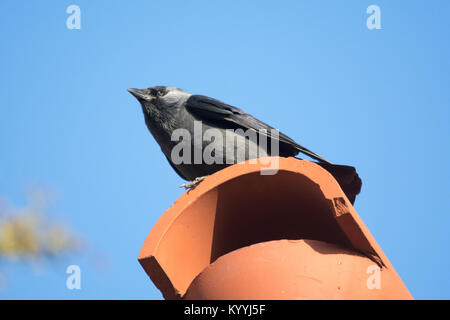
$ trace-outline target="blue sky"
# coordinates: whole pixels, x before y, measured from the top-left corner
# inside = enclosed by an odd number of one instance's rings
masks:
[[[0,269],[8,279],[7,285],[0,289],[0,298],[48,299],[162,299],[137,262],[138,253],[149,231],[159,217],[183,192],[177,186],[184,182],[172,170],[145,126],[139,105],[126,88],[171,85],[195,93],[211,96],[239,107],[277,128],[307,147],[333,162],[356,166],[363,181],[363,189],[356,201],[355,208],[416,299],[449,298],[450,191],[450,80],[450,29],[448,21],[449,1],[255,1],[21,1],[1,0],[0,5],[0,102],[0,196],[17,206],[24,204],[24,191],[29,184],[44,185],[56,192],[51,216],[67,224],[85,240],[87,252],[46,267],[1,262]],[[78,264],[82,271],[82,290],[67,290],[65,269],[68,264]],[[71,3],[81,7],[81,30],[68,30],[66,9]],[[371,3],[381,7],[381,30],[368,30],[366,9]],[[96,262],[99,257],[107,262],[100,268]]]

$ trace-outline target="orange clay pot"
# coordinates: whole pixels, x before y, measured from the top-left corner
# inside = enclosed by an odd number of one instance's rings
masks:
[[[208,177],[195,188],[185,193],[164,213],[150,232],[139,254],[139,262],[166,299],[412,299],[411,295],[335,180],[325,169],[312,162],[290,158],[276,158],[279,162],[278,171],[275,175],[260,175],[265,165],[246,162],[226,168]]]

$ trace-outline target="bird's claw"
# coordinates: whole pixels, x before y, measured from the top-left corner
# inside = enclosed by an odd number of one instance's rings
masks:
[[[193,180],[193,181],[186,183],[183,184],[179,186],[180,188],[191,189],[195,188],[200,182],[204,180],[207,176],[201,176],[203,177],[198,177]]]

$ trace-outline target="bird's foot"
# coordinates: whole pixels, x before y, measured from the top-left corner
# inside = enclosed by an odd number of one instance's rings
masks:
[[[180,188],[191,189],[195,188],[200,182],[204,180],[207,176],[201,176],[203,177],[198,177],[193,180],[193,181],[186,183],[185,183],[180,186]]]

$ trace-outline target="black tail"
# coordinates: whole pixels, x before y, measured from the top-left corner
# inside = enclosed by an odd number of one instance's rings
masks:
[[[317,163],[329,172],[337,181],[349,200],[354,204],[356,196],[361,192],[362,182],[356,171],[354,167],[343,165],[338,165],[327,163]]]

